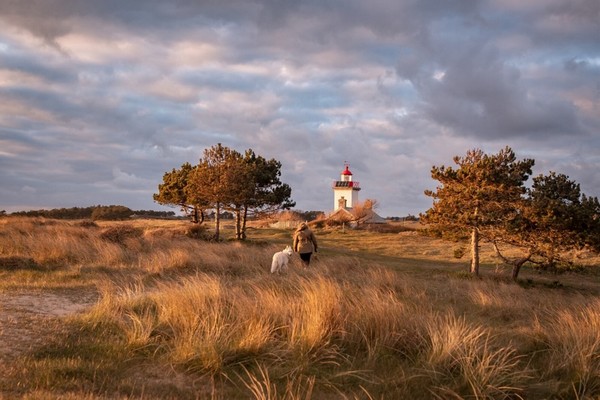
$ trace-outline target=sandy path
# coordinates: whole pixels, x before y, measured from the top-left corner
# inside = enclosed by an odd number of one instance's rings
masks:
[[[70,290],[68,291],[38,291],[0,292],[0,364],[8,362],[13,358],[30,350],[44,343],[54,332],[56,320],[82,311],[93,305],[97,298],[97,294],[92,291]]]

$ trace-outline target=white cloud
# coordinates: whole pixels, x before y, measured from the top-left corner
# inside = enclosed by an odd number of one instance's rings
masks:
[[[145,189],[149,188],[152,182],[148,179],[144,179],[139,177],[132,173],[128,173],[123,171],[117,167],[113,167],[112,170],[113,179],[112,179],[111,183],[116,187],[123,190],[132,190]]]
[[[446,74],[446,72],[444,71],[435,71],[433,75],[433,79],[434,79],[441,82],[444,78]]]
[[[224,48],[215,44],[211,43],[191,41],[186,41],[188,40],[175,43],[169,48],[169,60],[172,65],[176,65],[180,68],[197,68],[203,66],[215,66],[220,64],[225,54]]]

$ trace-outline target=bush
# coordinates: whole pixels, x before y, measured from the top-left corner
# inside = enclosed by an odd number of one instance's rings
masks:
[[[127,239],[132,238],[138,238],[142,236],[142,231],[139,229],[129,225],[120,225],[107,228],[100,233],[100,238],[111,242],[120,244],[124,244]]]
[[[78,223],[77,226],[85,228],[98,228],[99,226],[97,223],[92,220],[83,220]]]
[[[186,230],[186,236],[190,238],[195,239],[205,240],[209,241],[214,239],[214,235],[208,232],[208,231],[204,225],[196,224],[194,224]]]
[[[459,247],[454,249],[453,254],[454,258],[459,259],[460,259],[465,255],[466,251],[465,247]]]

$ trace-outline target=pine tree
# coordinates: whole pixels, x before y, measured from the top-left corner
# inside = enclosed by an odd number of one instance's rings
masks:
[[[464,235],[471,234],[471,259],[470,272],[475,275],[479,275],[479,246],[482,235],[490,237],[518,215],[526,190],[523,183],[529,178],[534,161],[529,158],[519,162],[511,148],[507,147],[494,155],[487,155],[480,149],[469,150],[465,157],[454,157],[454,161],[458,168],[434,166],[431,171],[432,178],[440,182],[440,186],[434,191],[429,190],[424,193],[433,198],[433,206],[421,218],[423,222],[443,231]]]
[[[159,185],[159,193],[154,195],[154,200],[162,204],[177,205],[188,211],[200,209],[203,217],[203,211],[210,208],[214,210],[215,220],[215,230],[214,237],[217,241],[220,236],[220,220],[223,210],[231,211],[236,216],[236,239],[245,239],[246,222],[249,212],[259,213],[291,208],[296,204],[290,199],[291,187],[280,180],[281,171],[281,163],[275,159],[267,160],[263,157],[255,154],[250,148],[244,155],[219,143],[205,150],[196,167],[186,163],[180,169],[165,173],[163,183]]]
[[[182,165],[180,169],[174,169],[170,172],[166,172],[163,176],[163,183],[158,185],[158,193],[153,195],[153,200],[160,204],[179,207],[186,215],[190,216],[193,223],[202,223],[204,220],[204,210],[208,207],[208,203],[203,199],[197,196],[189,191],[189,185],[193,170],[196,168],[187,162]]]
[[[518,217],[508,223],[505,230],[494,238],[494,243],[497,255],[512,267],[512,278],[516,280],[522,266],[526,262],[532,262],[544,268],[554,269],[560,264],[564,262],[562,254],[570,250],[579,250],[587,247],[596,251],[600,251],[600,207],[597,198],[587,197],[581,193],[580,185],[565,175],[551,172],[547,175],[539,175],[533,179],[533,183],[519,213]],[[523,249],[523,255],[514,259],[510,259],[502,254],[498,243],[506,243]]]
[[[235,204],[236,196],[240,196],[244,195],[246,189],[244,187],[247,176],[246,170],[242,167],[242,154],[220,144],[216,145],[204,150],[203,156],[200,160],[198,165],[193,172],[187,190],[188,193],[192,193],[195,198],[202,199],[210,204],[215,211],[215,229],[214,236],[215,240],[219,240],[220,236],[220,216],[223,209],[230,204]]]

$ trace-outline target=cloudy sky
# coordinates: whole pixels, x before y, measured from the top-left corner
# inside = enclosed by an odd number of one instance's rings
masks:
[[[596,0],[203,0],[54,0],[24,1],[0,0],[0,209],[8,211],[121,203],[133,209],[164,209],[151,200],[164,173],[186,162],[196,164],[204,149],[219,143],[242,152],[251,147],[257,154],[282,161],[282,180],[291,186],[298,209],[331,211],[333,207],[332,180],[337,179],[346,161],[362,188],[359,199],[376,198],[381,216],[401,216],[425,211],[432,203],[422,192],[436,187],[430,175],[431,165],[452,165],[452,157],[475,147],[492,154],[509,145],[520,158],[535,158],[534,175],[556,171],[571,176],[587,195],[600,196],[600,3]]]

